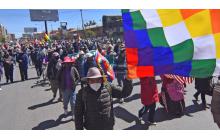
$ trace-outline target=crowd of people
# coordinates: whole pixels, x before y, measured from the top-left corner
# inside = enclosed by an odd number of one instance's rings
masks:
[[[83,40],[77,34],[72,41],[63,40],[57,41],[53,41],[42,43],[38,41],[21,41],[12,45],[3,45],[0,49],[0,76],[2,81],[3,70],[6,78],[6,83],[14,82],[13,68],[18,64],[22,81],[28,80],[28,67],[31,65],[35,66],[37,76],[40,77],[43,75],[49,80],[54,99],[56,98],[58,92],[58,101],[63,102],[64,115],[68,115],[68,106],[71,105],[71,115],[75,123],[75,129],[114,129],[114,123],[113,98],[119,99],[122,104],[125,98],[131,95],[133,89],[132,80],[126,77],[127,70],[126,61],[125,43],[119,39],[87,39]],[[141,102],[144,106],[137,112],[138,118],[142,123],[144,114],[149,112],[148,121],[149,125],[156,125],[155,119],[156,103],[159,102],[166,110],[170,115],[180,116],[184,115],[185,104],[184,97],[184,91],[185,85],[178,82],[177,80],[161,75],[162,85],[161,93],[159,93],[155,77],[146,77],[140,78],[141,96]],[[195,88],[197,91],[194,96],[196,102],[201,93],[202,106],[204,110],[208,108],[205,96],[211,94],[213,89],[210,85],[212,77],[206,78],[195,78]],[[117,81],[117,86],[106,80],[107,75],[105,75],[94,59],[94,55],[90,52],[97,49],[99,53],[106,58],[111,66],[114,70]],[[79,83],[81,87],[77,94],[76,87]],[[220,126],[219,118],[214,121]]]

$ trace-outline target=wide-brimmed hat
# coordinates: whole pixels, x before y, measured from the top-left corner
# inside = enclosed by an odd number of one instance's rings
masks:
[[[107,77],[106,75],[102,75],[100,71],[97,67],[93,67],[89,69],[87,75],[88,76],[81,79],[84,80],[96,78],[100,78]]]
[[[82,50],[81,52],[80,50],[79,55],[84,55],[85,54]]]
[[[58,52],[54,52],[53,55],[55,57],[59,56],[59,53]]]
[[[74,63],[75,61],[75,59],[73,58],[71,58],[67,56],[63,59],[65,60],[61,63]]]
[[[87,59],[89,57],[93,57],[93,54],[89,52],[87,53],[86,54]]]

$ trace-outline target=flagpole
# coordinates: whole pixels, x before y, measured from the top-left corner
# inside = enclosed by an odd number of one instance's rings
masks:
[[[45,24],[45,33],[48,34],[47,23],[46,19],[44,22]]]

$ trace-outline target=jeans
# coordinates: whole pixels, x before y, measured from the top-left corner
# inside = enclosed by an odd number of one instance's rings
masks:
[[[153,122],[154,122],[155,110],[156,112],[155,108],[156,110],[156,103],[153,103],[153,104],[146,106],[142,107],[139,111],[139,117],[142,117],[147,111],[148,113],[148,109],[149,111],[148,121]]]
[[[68,108],[69,101],[71,106],[72,115],[74,115],[74,111],[76,98],[76,94],[75,91],[74,91],[67,89],[68,90],[64,90],[62,91],[63,97],[63,105],[65,110],[67,110]]]

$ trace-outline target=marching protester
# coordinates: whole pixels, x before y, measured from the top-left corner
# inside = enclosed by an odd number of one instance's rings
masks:
[[[108,61],[113,68],[115,60],[115,55],[116,55],[113,50],[113,46],[112,45],[108,45],[110,46],[107,46],[107,50],[106,57]]]
[[[127,67],[126,69],[126,61],[125,52],[125,48],[124,48],[120,50],[120,53],[116,60],[115,59],[116,69],[115,67],[117,81],[119,86],[123,86],[122,83],[123,85],[123,80],[125,79]]]
[[[143,106],[138,112],[138,117],[141,122],[143,119],[143,115],[149,111],[148,122],[151,125],[156,125],[156,123],[154,119],[156,108],[156,104],[159,100],[158,96],[158,92],[156,82],[155,77],[143,77],[145,78],[140,78],[141,92],[141,102],[143,105]]]
[[[28,80],[28,56],[25,51],[25,49],[20,49],[19,52],[17,59],[17,61],[19,65],[20,72],[21,78],[22,81],[27,80]]]
[[[197,91],[194,95],[194,97],[197,101],[198,99],[199,94],[201,94],[202,105],[203,109],[205,109],[209,108],[207,105],[205,95],[206,97],[206,94],[210,95],[211,93],[210,94],[211,90],[210,83],[212,79],[212,77],[209,77],[205,78],[195,78],[195,87],[197,90]]]
[[[120,53],[118,57],[116,58],[115,63],[116,78],[117,78],[118,85],[122,87],[123,85],[124,79],[125,81],[126,73],[126,69],[127,71],[126,64],[125,49],[126,48],[122,48],[120,51]],[[123,103],[124,101],[123,97],[121,100],[120,98],[120,102]]]
[[[43,71],[43,62],[44,56],[43,49],[41,48],[37,48],[36,53],[35,51],[36,55],[35,67],[37,74],[37,76],[40,77],[42,75]]]
[[[76,61],[76,67],[80,75],[80,77],[85,77],[84,67],[85,61],[85,53],[82,51],[80,51],[79,54],[79,56]]]
[[[2,90],[1,85],[1,83],[3,75],[3,61],[2,63],[3,59],[3,57],[2,59],[3,55],[2,57],[3,53],[1,49],[0,50],[0,92]]]
[[[35,66],[36,64],[36,56],[37,58],[36,54],[37,56],[35,48],[31,48],[30,52],[31,50],[30,55],[30,56],[32,64],[33,65]]]
[[[5,52],[4,58],[3,58],[4,72],[5,70],[6,83],[10,82],[9,81],[9,79],[12,84],[13,82],[13,68],[14,70],[13,66],[14,68],[13,63],[13,57],[9,55],[9,52]]]
[[[68,105],[70,102],[71,108],[72,113],[71,114],[74,120],[74,111],[76,96],[75,90],[78,83],[80,79],[80,78],[79,74],[77,70],[73,65],[74,62],[75,64],[75,59],[73,59],[67,56],[68,57],[65,57],[61,67],[58,72],[58,75],[57,75],[59,87],[61,91],[63,99],[63,103],[64,113],[66,115],[68,115]]]
[[[14,65],[16,66],[16,59],[17,55],[16,48],[14,48],[14,51],[13,49],[11,53],[12,53],[11,57],[12,55]]]
[[[82,51],[80,51],[79,54],[79,56],[76,60],[76,67],[79,73],[80,77],[81,78],[82,78],[86,76],[85,73],[85,60],[86,62],[85,53]],[[83,87],[83,83],[84,84],[82,80],[81,82],[81,87]]]
[[[218,126],[220,129],[220,81],[217,82],[219,83],[216,83],[216,84],[213,91],[213,95],[211,103],[211,111],[213,115],[214,121]],[[219,78],[218,81],[219,80],[220,80]]]
[[[81,40],[80,36],[76,34],[77,35],[74,35],[75,42],[73,44],[75,54],[76,52],[77,54],[80,50],[80,48],[82,44],[81,45]]]
[[[185,110],[184,92],[184,84],[182,84],[175,79],[174,78],[170,78],[166,76],[162,75],[161,77],[162,81],[162,87],[160,97],[160,102],[165,108],[168,113],[172,115],[179,116],[183,115]]]
[[[57,76],[58,72],[61,67],[61,62],[59,54],[60,53],[54,52],[51,59],[50,60],[48,64],[47,72],[47,76],[50,82],[52,93],[53,91],[53,99],[57,98],[56,97],[59,86],[58,85]],[[61,101],[62,99],[62,95],[60,89],[59,92],[59,97],[58,101]]]
[[[125,79],[123,89],[119,87],[113,86],[115,85],[106,84],[103,79],[107,76],[102,75],[100,71],[97,67],[93,67],[88,70],[87,77],[84,78],[87,82],[87,86],[80,89],[76,97],[75,114],[75,127],[77,130],[81,130],[85,129],[90,130],[110,130],[114,129],[114,124],[115,122],[113,108],[113,102],[112,98],[124,98],[130,95],[133,89],[132,82],[133,81]]]
[[[86,54],[86,59],[84,65],[84,73],[85,71],[84,75],[87,75],[89,68],[93,67],[97,67],[97,65],[94,59],[94,58],[93,54],[89,52],[89,53]]]

